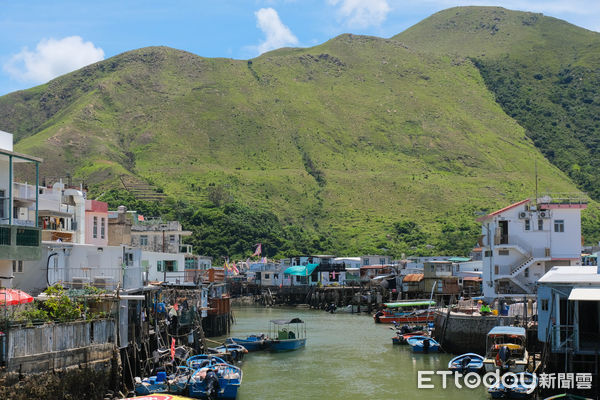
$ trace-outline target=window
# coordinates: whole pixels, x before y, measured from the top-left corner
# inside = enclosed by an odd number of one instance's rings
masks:
[[[363,265],[369,265],[369,258],[365,258],[364,260],[363,258]]]
[[[164,266],[167,272],[176,272],[177,270],[177,261],[175,260],[165,260],[164,262]]]
[[[23,271],[23,261],[21,260],[14,260],[13,259],[12,264],[13,273],[22,273]]]
[[[273,274],[273,279],[278,279],[279,277],[277,273]]]
[[[499,266],[497,265],[495,265],[494,269],[494,273],[495,275],[499,275]]]
[[[163,272],[163,262],[164,261],[160,260],[158,261],[157,262],[157,271],[159,272]]]
[[[564,232],[564,220],[555,220],[554,223],[554,231],[557,232]]]
[[[529,268],[526,268],[524,272],[524,277],[527,278],[529,277]]]
[[[549,303],[548,299],[542,299],[541,302],[541,309],[544,311],[548,311],[548,301]]]
[[[169,238],[170,243],[175,243],[176,241],[176,235],[170,235]]]
[[[105,218],[101,218],[101,228],[100,226],[101,232],[101,239],[104,239],[105,237]]]
[[[500,249],[498,252],[499,256],[509,256],[510,253],[509,250],[505,249]]]
[[[484,257],[487,257],[488,258],[492,256],[492,251],[490,250],[486,250],[484,253]]]
[[[544,229],[543,219],[538,219],[538,229],[539,231],[543,231]]]
[[[147,246],[148,244],[148,236],[146,235],[141,235],[140,238],[140,245],[143,246]]]
[[[531,220],[527,219],[524,221],[525,225],[525,229],[526,231],[530,231],[531,230],[531,226],[530,221]]]
[[[386,264],[386,262],[385,258],[380,258],[380,265],[382,265]]]
[[[95,215],[93,218],[93,238],[97,238],[98,226],[98,219]]]
[[[264,275],[264,279],[270,279],[270,274],[266,273]]]

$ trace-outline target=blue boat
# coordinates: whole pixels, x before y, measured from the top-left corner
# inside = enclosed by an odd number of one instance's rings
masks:
[[[483,363],[484,357],[480,355],[473,353],[466,353],[453,358],[448,364],[448,369],[450,370],[464,373],[469,372],[480,372],[483,367]]]
[[[142,379],[135,377],[135,383],[134,390],[137,395],[147,395],[155,393],[181,394],[185,392],[188,382],[193,370],[187,367],[181,366],[177,368],[175,373],[168,376],[167,377],[166,372],[157,372],[156,376],[152,376]]]
[[[219,357],[208,355],[197,355],[189,358],[186,362],[188,367],[194,369],[188,383],[188,396],[192,398],[211,399],[235,399],[242,381],[242,370],[238,367],[227,363]]]
[[[305,346],[306,342],[306,330],[305,323],[297,317],[290,320],[270,320],[270,329],[273,333],[270,337],[276,337],[276,339],[272,339],[269,349],[275,352],[280,352],[296,350]]]
[[[525,399],[531,397],[537,385],[537,378],[532,374],[528,372],[520,372],[508,377],[501,379],[501,381],[494,384],[488,390],[492,398],[496,399],[500,398],[521,399]],[[502,379],[506,381],[507,385],[502,382]]]
[[[243,346],[250,352],[268,349],[270,347],[271,341],[268,337],[263,334],[259,335],[251,335],[245,338],[228,338],[226,341],[227,344],[238,344]]]
[[[239,344],[227,344],[213,348],[208,348],[206,353],[216,355],[224,360],[229,363],[235,364],[237,362],[241,362],[248,351],[245,347]]]
[[[427,336],[414,336],[407,339],[407,343],[411,346],[413,352],[420,353],[440,352],[440,346],[438,342],[431,338]]]

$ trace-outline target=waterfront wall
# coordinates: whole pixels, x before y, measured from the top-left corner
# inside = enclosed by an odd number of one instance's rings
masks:
[[[470,352],[485,355],[486,351],[486,340],[487,334],[493,327],[501,325],[506,326],[511,325],[514,321],[514,317],[496,316],[486,316],[462,314],[452,313],[448,316],[447,312],[437,312],[435,319],[435,331],[434,335],[435,339],[441,343],[444,350],[451,353],[460,354]]]
[[[94,321],[81,321],[57,324],[47,324],[33,327],[11,328],[8,332],[8,338],[5,356],[6,367],[8,372],[35,373],[78,367],[97,369],[105,368],[110,364],[115,352],[115,342],[116,334],[114,321],[109,319]]]

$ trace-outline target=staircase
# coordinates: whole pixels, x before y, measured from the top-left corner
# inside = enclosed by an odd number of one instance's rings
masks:
[[[511,272],[510,276],[512,277],[516,277],[518,275],[522,272],[533,263],[535,259],[531,256],[527,256],[526,259],[519,264],[514,268],[511,268]]]
[[[165,199],[166,195],[157,191],[154,187],[150,185],[146,182],[136,177],[128,175],[121,175],[120,178],[122,184],[124,188],[128,191],[137,199],[147,201],[161,201]]]

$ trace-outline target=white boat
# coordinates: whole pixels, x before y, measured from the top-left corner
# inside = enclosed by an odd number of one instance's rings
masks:
[[[486,372],[492,372],[496,370],[500,370],[500,372],[510,372],[517,373],[526,371],[528,364],[528,353],[526,349],[526,332],[524,328],[511,326],[497,326],[488,331],[486,343],[487,352],[483,362],[484,366]]]

